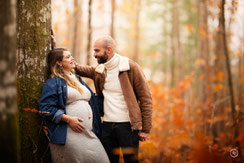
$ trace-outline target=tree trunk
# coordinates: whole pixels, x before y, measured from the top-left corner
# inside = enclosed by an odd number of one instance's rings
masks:
[[[116,4],[115,0],[111,0],[111,10],[112,8],[111,15],[111,22],[110,33],[111,37],[115,39],[114,30],[114,17],[116,8]]]
[[[135,24],[135,31],[134,46],[134,51],[133,60],[136,62],[138,62],[138,58],[139,46],[139,40],[140,30],[140,26],[139,22],[140,16],[141,4],[141,0],[136,0],[136,4],[135,9],[136,7],[135,11],[136,9]]]
[[[218,78],[219,74],[222,74],[223,77],[226,71],[225,69],[224,50],[223,36],[221,33],[222,30],[223,32],[222,19],[222,12],[223,12],[220,7],[221,7],[221,1],[218,1],[218,7],[220,10],[219,14],[218,15],[218,23],[219,21],[218,28],[216,29],[215,46],[215,51],[214,51],[216,58],[214,61],[213,71],[214,81],[213,80],[214,86],[215,88],[213,92],[214,103],[213,105],[216,107],[213,107],[212,112],[212,117],[214,116],[218,116],[224,112],[223,108],[226,108],[225,104],[228,99],[229,93],[228,95],[224,89],[222,89],[225,87],[226,87],[226,81],[222,79],[220,81]],[[221,122],[217,122],[212,125],[212,133],[213,143],[218,143],[218,139],[216,139],[218,135],[218,131],[219,132],[225,128],[220,127],[220,123],[223,123]],[[221,89],[216,89],[220,84],[221,86],[224,87]],[[226,99],[227,97],[227,100],[223,100]],[[217,105],[214,104],[218,103]]]
[[[238,70],[238,79],[236,80],[240,81],[238,87],[237,86],[238,90],[237,92],[238,92],[237,98],[238,96],[238,103],[240,108],[244,108],[244,94],[243,96],[244,89],[243,84],[244,86],[244,61],[243,63],[244,59],[244,55],[239,55]],[[244,54],[244,40],[241,38],[244,36],[240,37],[240,43],[241,41],[240,48],[240,54]],[[244,28],[243,31],[244,33]]]
[[[229,88],[231,99],[232,116],[233,120],[235,120],[235,116],[236,112],[235,108],[234,95],[232,80],[231,69],[230,65],[230,61],[228,51],[228,47],[226,46],[228,46],[226,41],[226,37],[225,20],[225,11],[224,7],[225,3],[225,0],[222,0],[221,9],[222,13],[221,11],[221,22],[220,22],[223,29],[222,30],[223,43],[224,49],[224,54],[226,58],[225,57],[226,62],[226,66],[228,75],[228,80]]]
[[[47,77],[46,62],[46,56],[50,49],[51,16],[51,0],[37,0],[33,1],[29,0],[18,0],[17,7],[18,18],[17,21],[17,79],[18,105],[19,114],[21,150],[20,154],[21,156],[21,162],[50,162],[50,156],[48,150],[48,143],[41,126],[42,119],[38,113],[39,100],[42,86]]]
[[[74,56],[75,60],[79,62],[80,61],[80,57],[82,45],[82,27],[81,23],[82,15],[82,9],[81,5],[82,1],[80,0],[74,0],[74,18],[73,23],[74,21],[73,31],[72,54]]]
[[[88,15],[89,13],[88,18],[88,33],[87,48],[87,65],[91,65],[91,61],[90,60],[91,56],[90,55],[91,49],[92,29],[91,23],[92,21],[92,0],[89,0],[89,6]]]
[[[17,118],[16,83],[15,77],[16,71],[16,65],[15,67],[16,59],[16,0],[10,1],[0,1],[0,40],[2,40],[0,47],[1,51],[0,58],[0,89],[1,87],[0,96],[0,141],[0,152],[1,160],[7,162],[19,162],[18,153],[18,127],[17,123],[18,117]]]
[[[200,89],[199,90],[199,95],[201,99],[201,101],[205,102],[207,100],[208,94],[208,85],[209,87],[210,83],[208,83],[208,77],[210,76],[208,66],[209,68],[209,53],[208,26],[208,18],[207,5],[205,1],[203,0],[198,0],[198,11],[199,15],[198,20],[198,55],[200,59],[204,61],[205,64],[201,65],[199,65],[200,67],[200,75],[204,75],[205,73],[205,77],[199,82]],[[198,81],[200,77],[201,76],[198,76]]]
[[[170,87],[173,88],[175,86],[176,80],[175,74],[176,70],[175,71],[176,67],[176,54],[175,49],[173,43],[174,45],[173,40],[173,31],[172,29],[171,40],[171,44],[172,42],[171,46],[172,50],[172,54],[170,58],[170,70],[171,78]]]
[[[177,0],[173,0],[173,17],[172,16],[173,20],[172,28],[173,36],[173,47],[175,52],[175,56],[177,59],[177,64],[176,62],[177,67],[176,72],[176,78],[177,82],[183,78],[182,61],[182,51],[180,37],[179,20],[179,1]]]
[[[235,100],[233,86],[231,70],[231,68],[229,56],[227,40],[226,36],[225,19],[225,10],[224,8],[225,4],[225,0],[222,0],[221,9],[222,10],[221,15],[221,19],[222,21],[220,22],[222,26],[223,29],[222,30],[223,39],[224,47],[224,52],[226,64],[226,67],[228,75],[228,80],[229,90],[231,106],[232,113],[232,117],[234,124],[235,129],[233,142],[235,142],[235,144],[238,148],[239,150],[241,149],[240,146],[239,141],[235,141],[235,140],[239,135],[239,125],[237,121],[237,115],[235,105]],[[241,155],[241,152],[240,153]]]

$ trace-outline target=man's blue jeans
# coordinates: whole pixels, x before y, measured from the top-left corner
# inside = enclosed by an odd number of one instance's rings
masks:
[[[101,140],[104,147],[107,153],[111,163],[118,163],[119,161],[119,153],[121,147],[123,155],[123,156],[125,163],[138,163],[138,153],[139,141],[138,130],[132,130],[130,122],[103,122],[102,127],[102,136]]]

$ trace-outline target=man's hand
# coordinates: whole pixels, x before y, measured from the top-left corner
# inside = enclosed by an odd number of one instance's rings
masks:
[[[144,141],[146,141],[147,137],[149,134],[148,133],[140,132],[138,134],[139,136],[139,140],[143,142]]]
[[[52,28],[51,30],[51,41],[52,49],[56,48],[56,43],[55,36]]]

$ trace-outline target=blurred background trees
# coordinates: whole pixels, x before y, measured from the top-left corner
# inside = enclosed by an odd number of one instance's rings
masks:
[[[16,64],[15,66],[16,60],[16,1],[15,0],[11,1],[0,1],[0,40],[2,41],[0,45],[0,79],[1,77],[0,84],[0,134],[0,153],[1,159],[7,162],[15,162],[19,159],[17,155],[18,145],[17,146],[18,138],[18,130],[17,103],[16,98],[17,96],[15,74],[16,74]]]

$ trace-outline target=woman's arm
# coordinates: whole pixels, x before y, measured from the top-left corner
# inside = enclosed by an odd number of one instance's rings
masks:
[[[57,86],[49,83],[51,83],[51,80],[49,80],[43,85],[40,99],[39,106],[39,111],[41,115],[57,124],[60,122],[62,115],[64,112],[64,110],[59,108],[58,105],[58,95]]]
[[[60,121],[66,122],[71,128],[73,130],[76,132],[82,132],[85,127],[80,123],[80,122],[84,121],[78,117],[72,117],[65,114],[63,109],[58,108],[58,95],[57,86],[55,85],[49,86],[52,85],[48,82],[43,85],[39,108],[40,112],[41,115],[49,119],[53,122],[57,124],[61,122]]]

